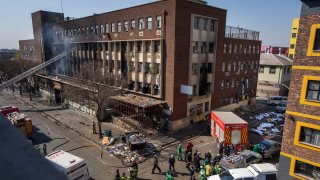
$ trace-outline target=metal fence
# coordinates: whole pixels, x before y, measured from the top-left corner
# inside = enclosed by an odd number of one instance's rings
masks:
[[[259,40],[259,36],[260,32],[246,29],[240,28],[238,27],[226,26],[225,35],[225,37],[232,38],[242,39],[251,40]]]

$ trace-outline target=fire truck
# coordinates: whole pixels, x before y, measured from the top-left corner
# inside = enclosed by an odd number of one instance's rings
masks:
[[[33,138],[33,134],[32,121],[27,115],[23,114],[21,114],[18,108],[14,106],[7,106],[5,107],[1,107],[0,109],[0,113],[8,119],[11,124],[15,127],[19,129],[25,134],[28,139],[32,139]]]

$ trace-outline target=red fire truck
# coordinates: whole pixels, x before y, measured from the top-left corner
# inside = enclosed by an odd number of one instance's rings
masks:
[[[27,115],[23,114],[21,114],[18,108],[14,106],[8,106],[4,107],[1,107],[0,109],[0,113],[2,113],[10,122],[13,125],[17,128],[21,130],[26,136],[27,138],[31,139],[33,138],[33,134],[32,121]]]

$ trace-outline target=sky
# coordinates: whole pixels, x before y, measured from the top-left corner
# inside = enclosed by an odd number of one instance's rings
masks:
[[[116,1],[112,0],[62,0],[62,7],[61,4],[61,0],[0,0],[0,20],[1,24],[0,33],[0,48],[18,48],[18,41],[24,39],[33,39],[31,13],[39,10],[43,10],[57,12],[62,12],[62,8],[65,16],[74,17],[83,17],[91,15],[94,13],[101,13],[146,3],[154,1],[152,0],[120,0]],[[209,6],[214,6],[228,10],[227,17],[227,25],[238,26],[246,29],[250,29],[260,31],[260,39],[262,40],[262,44],[274,46],[289,46],[292,19],[298,17],[299,17],[301,6],[300,0],[221,0],[207,0]]]

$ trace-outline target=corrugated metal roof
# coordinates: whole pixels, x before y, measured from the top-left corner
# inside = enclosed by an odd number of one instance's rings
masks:
[[[284,55],[272,54],[271,54],[264,53],[260,54],[260,65],[268,65],[281,66],[285,66],[292,65],[293,62],[292,59],[289,58]]]

